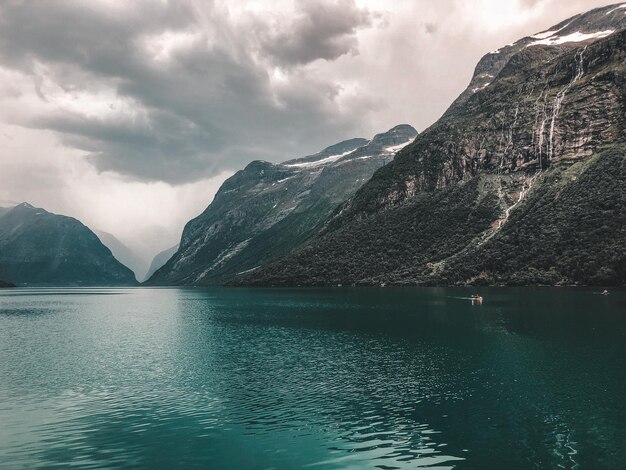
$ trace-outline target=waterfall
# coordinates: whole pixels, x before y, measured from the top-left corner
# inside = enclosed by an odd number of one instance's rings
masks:
[[[508,221],[510,214],[526,197],[533,187],[535,182],[541,175],[545,167],[549,166],[554,156],[556,121],[562,108],[562,104],[567,94],[575,83],[584,76],[584,56],[587,46],[575,52],[576,72],[570,82],[555,95],[552,107],[548,105],[549,86],[547,78],[534,104],[535,112],[534,129],[532,139],[539,168],[530,176],[525,178],[521,185],[520,191],[515,201],[504,210],[503,217],[499,220],[496,228],[483,242],[487,241]],[[513,130],[518,120],[519,104],[514,111],[513,123],[509,129],[506,139],[498,171],[500,177],[507,151],[513,147]],[[500,179],[498,191],[498,196],[502,201],[505,195],[502,189],[502,184]],[[532,86],[531,95],[536,87]],[[555,75],[559,74],[557,69]]]
[[[547,120],[546,109],[546,104],[547,92],[544,96],[545,89],[548,83],[544,83],[544,87],[535,101],[535,123],[533,135],[533,145],[534,143],[535,136],[537,136],[537,141],[535,149],[535,153],[540,169],[542,166],[542,154],[544,138],[545,122]],[[543,103],[541,101],[543,97]],[[539,124],[539,119],[541,120]]]
[[[573,79],[560,91],[556,95],[552,112],[551,121],[549,130],[548,151],[547,157],[549,165],[554,154],[554,135],[556,119],[561,109],[562,103],[567,93],[576,81],[577,82],[584,74],[583,56],[587,46],[582,49],[577,51],[575,55],[576,65],[576,73]]]
[[[520,204],[532,188],[536,180],[542,172],[535,172],[532,176],[528,178],[522,183],[522,187],[517,200],[510,206],[506,209],[504,214],[504,218],[498,221],[498,225],[497,229],[500,229],[508,220],[511,212],[516,206]]]

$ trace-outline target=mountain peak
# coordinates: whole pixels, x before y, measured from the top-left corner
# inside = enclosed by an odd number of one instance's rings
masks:
[[[412,133],[416,135],[418,133],[416,129],[412,126],[409,124],[398,124],[389,130],[388,132],[403,132]]]
[[[566,19],[545,30],[523,38],[488,53],[480,60],[476,67],[472,78],[467,88],[452,104],[444,115],[451,113],[472,96],[490,86],[513,57],[524,51],[555,57],[582,45],[586,45],[609,36],[626,27],[626,3],[619,3],[593,9]]]
[[[49,212],[44,209],[36,207],[27,202],[23,202],[18,204],[13,207],[8,209],[8,214],[46,214]]]
[[[384,146],[393,146],[405,143],[414,139],[418,134],[417,130],[410,125],[406,124],[402,124],[395,126],[386,132],[375,135],[371,142],[372,144]]]
[[[263,160],[254,160],[244,167],[244,171],[250,172],[261,171],[267,170],[272,168],[275,165],[271,163]]]
[[[116,260],[111,253],[91,230],[79,221],[71,217],[49,213],[44,209],[35,207],[28,203],[21,203],[0,217],[0,263],[2,277],[9,279],[17,284],[40,285],[132,285],[135,281],[131,271]]]
[[[350,151],[367,144],[370,140],[363,138],[352,138],[354,139],[345,140],[336,144],[327,147],[318,154],[325,154],[332,155],[344,153]]]

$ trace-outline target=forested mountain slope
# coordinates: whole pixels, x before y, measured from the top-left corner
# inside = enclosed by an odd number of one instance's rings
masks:
[[[52,285],[56,286],[71,285],[131,285],[136,284],[133,272],[114,258],[111,252],[90,229],[74,218],[55,214],[23,202],[0,217],[0,279],[5,279],[19,285]]]
[[[377,171],[370,180],[328,220],[322,233],[285,258],[247,275],[237,283],[253,285],[406,284],[623,284],[626,279],[625,193],[626,37],[626,10],[614,5],[573,17],[548,30],[491,53],[481,60],[469,87],[440,119],[397,155],[394,161]]]

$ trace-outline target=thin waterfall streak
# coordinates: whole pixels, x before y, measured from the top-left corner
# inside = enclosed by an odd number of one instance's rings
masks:
[[[548,163],[550,163],[554,155],[554,134],[556,121],[562,106],[563,101],[567,93],[576,82],[581,79],[584,74],[584,53],[587,47],[586,45],[584,48],[576,52],[575,56],[576,64],[576,73],[573,79],[560,91],[556,95],[553,108],[549,132],[548,151]]]

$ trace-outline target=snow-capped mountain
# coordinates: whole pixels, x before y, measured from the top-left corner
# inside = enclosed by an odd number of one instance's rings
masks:
[[[567,19],[548,29],[526,37],[488,53],[481,59],[476,67],[472,80],[467,88],[452,105],[448,111],[452,111],[474,94],[488,87],[509,62],[511,58],[534,46],[553,46],[548,49],[542,49],[542,60],[549,60],[567,51],[593,41],[610,35],[626,27],[626,3],[611,5],[586,12]]]
[[[284,255],[314,234],[337,206],[354,194],[378,168],[391,161],[399,150],[413,141],[418,134],[410,125],[399,125],[384,133],[376,135],[371,141],[364,139],[351,139],[329,147],[316,154],[276,164],[262,161],[254,161],[226,181],[219,190],[210,206],[198,217],[188,223],[184,230],[179,248],[172,258],[151,277],[148,284],[205,284],[222,282],[255,269]]]

